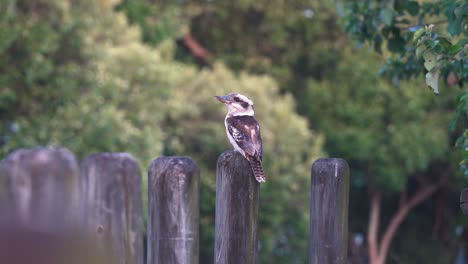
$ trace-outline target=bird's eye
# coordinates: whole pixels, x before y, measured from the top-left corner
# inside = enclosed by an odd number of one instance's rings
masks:
[[[238,97],[234,97],[234,101],[237,102],[241,102],[240,98]]]

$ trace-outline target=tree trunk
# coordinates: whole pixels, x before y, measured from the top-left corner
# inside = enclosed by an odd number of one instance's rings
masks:
[[[406,199],[406,192],[401,196],[405,198],[400,201],[400,207],[390,220],[390,222],[385,231],[380,241],[378,241],[379,221],[380,214],[381,192],[374,190],[369,191],[370,199],[370,210],[368,232],[368,246],[369,262],[372,264],[384,264],[388,255],[391,243],[395,235],[398,228],[405,219],[410,211],[415,207],[433,195],[440,187],[444,179],[441,182],[420,187],[418,191],[412,195],[410,199]]]
[[[369,260],[371,264],[377,264],[379,254],[378,249],[378,243],[377,241],[380,218],[380,211],[381,193],[372,189],[369,193],[370,197],[370,212],[368,230],[368,248]]]

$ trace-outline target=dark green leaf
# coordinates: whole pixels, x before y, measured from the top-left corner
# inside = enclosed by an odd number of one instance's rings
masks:
[[[389,9],[382,9],[380,12],[380,18],[383,24],[384,23],[386,25],[392,25],[393,19],[393,11]]]
[[[419,6],[418,2],[414,1],[410,1],[407,5],[406,7],[409,14],[413,15],[411,16],[416,16],[418,14],[419,10]]]
[[[403,38],[399,35],[392,37],[388,40],[388,49],[393,52],[398,52],[398,53],[406,51],[405,50],[405,42]]]
[[[453,36],[459,35],[461,31],[462,27],[462,18],[457,18],[453,20],[449,20],[449,24],[447,28],[447,31]]]
[[[457,43],[457,45],[462,46],[462,47],[467,44],[468,44],[468,38],[464,38],[460,39]]]
[[[448,48],[450,49],[447,49],[447,53],[451,56],[455,55],[456,54],[462,50],[463,48],[464,47],[457,44],[455,45],[453,45]]]
[[[433,49],[438,46],[440,41],[438,40],[429,40],[427,43],[429,47],[429,48]]]
[[[374,38],[374,50],[379,53],[382,53],[381,47],[382,43],[382,39],[381,35],[376,35]]]

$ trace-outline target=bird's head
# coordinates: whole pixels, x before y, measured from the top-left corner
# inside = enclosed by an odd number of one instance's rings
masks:
[[[228,115],[233,116],[248,115],[253,116],[254,114],[254,105],[252,101],[247,97],[241,94],[237,93],[230,93],[230,94],[223,96],[216,96],[214,97],[223,103],[228,107]]]

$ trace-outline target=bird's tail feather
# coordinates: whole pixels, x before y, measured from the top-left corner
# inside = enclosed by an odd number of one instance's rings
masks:
[[[253,157],[251,157],[247,160],[249,160],[250,164],[256,180],[261,183],[261,182],[265,182],[265,176],[262,167],[262,162],[257,159]]]

